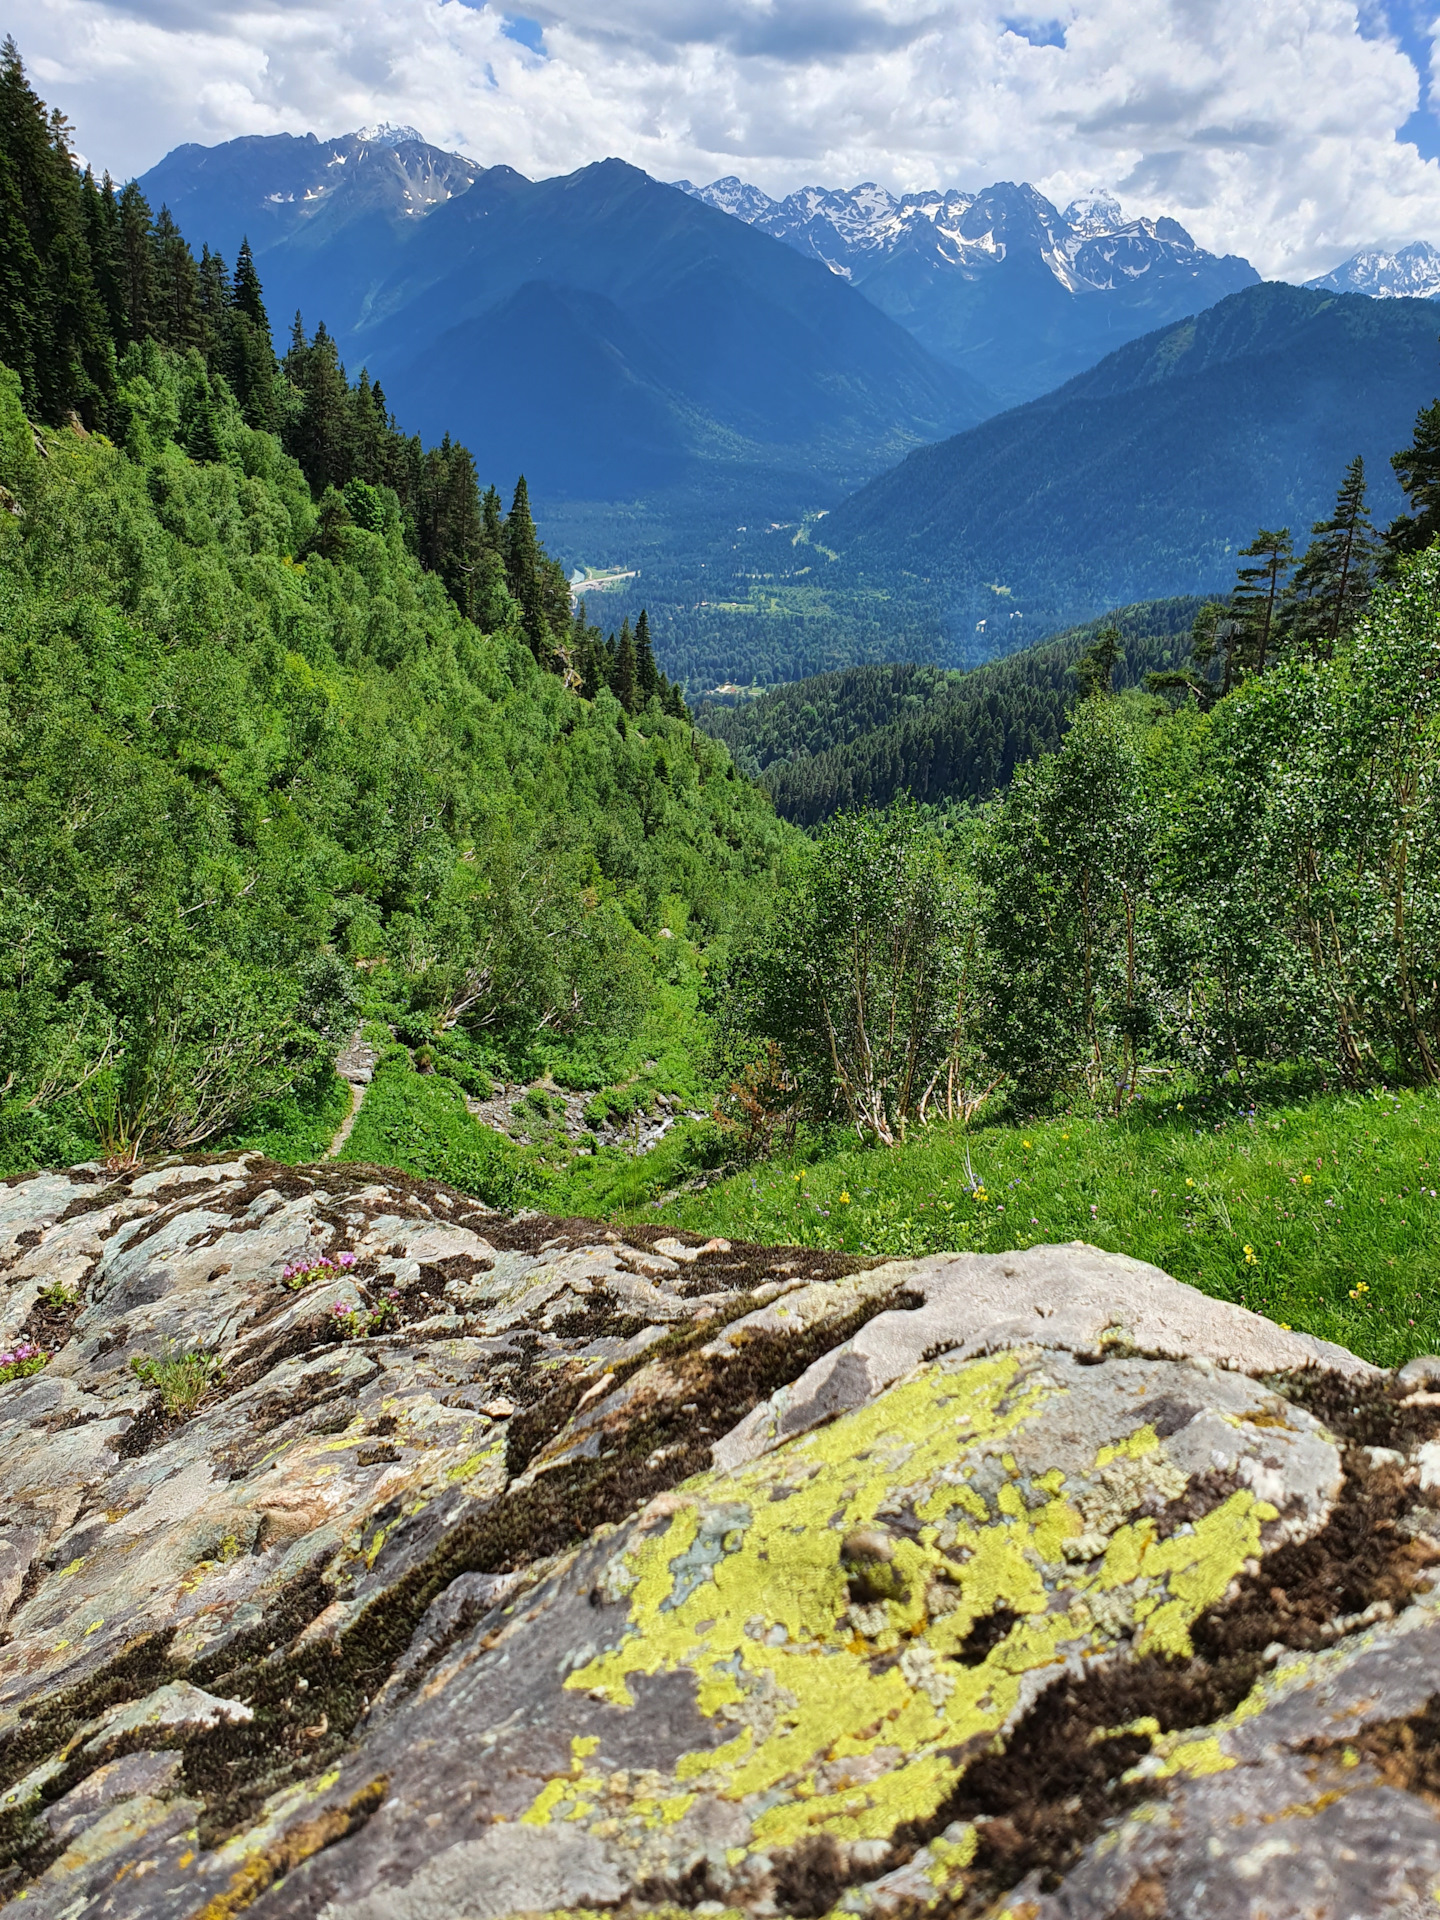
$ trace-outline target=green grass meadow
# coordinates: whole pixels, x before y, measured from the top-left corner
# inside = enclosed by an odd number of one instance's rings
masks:
[[[1174,1100],[1119,1121],[1075,1116],[1018,1127],[934,1127],[895,1149],[853,1149],[756,1165],[704,1191],[629,1211],[704,1233],[907,1257],[947,1249],[991,1252],[1078,1239],[1144,1260],[1211,1294],[1342,1345],[1386,1367],[1440,1346],[1440,1098],[1408,1092],[1326,1097],[1265,1109],[1201,1098]]]

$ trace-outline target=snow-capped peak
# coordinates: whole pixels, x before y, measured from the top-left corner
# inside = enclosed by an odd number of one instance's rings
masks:
[[[836,273],[859,283],[894,256],[931,256],[941,268],[974,277],[1017,253],[1038,254],[1055,278],[1071,293],[1112,290],[1122,282],[1133,282],[1158,264],[1187,274],[1209,258],[1173,219],[1127,219],[1115,194],[1100,186],[1078,196],[1063,213],[1027,183],[998,182],[977,193],[935,189],[899,196],[870,181],[845,190],[805,186],[778,201],[732,175],[700,188],[687,180],[673,183],[680,189],[824,262]]]
[[[1329,273],[1306,282],[1307,286],[1321,290],[1359,293],[1378,298],[1412,297],[1417,298],[1440,298],[1440,251],[1426,241],[1415,241],[1392,252],[1377,248],[1360,251]]]
[[[408,143],[424,144],[423,136],[413,127],[388,123],[381,123],[376,125],[364,126],[356,130],[355,138],[368,144],[392,148]]]
[[[1062,217],[1075,233],[1088,237],[1115,233],[1127,223],[1119,201],[1108,189],[1098,186],[1079,196],[1066,208]]]

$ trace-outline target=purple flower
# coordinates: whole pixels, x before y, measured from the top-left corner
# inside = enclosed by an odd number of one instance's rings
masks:
[[[348,1267],[355,1264],[357,1257],[353,1251],[342,1251],[338,1257],[340,1266],[344,1267]]]

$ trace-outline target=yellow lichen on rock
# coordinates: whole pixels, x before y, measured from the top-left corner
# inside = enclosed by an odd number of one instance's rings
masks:
[[[633,1678],[688,1672],[700,1717],[736,1728],[733,1740],[684,1753],[673,1771],[674,1785],[744,1810],[751,1849],[780,1849],[818,1832],[844,1843],[888,1838],[902,1822],[931,1818],[960,1777],[966,1744],[997,1734],[1031,1694],[1037,1671],[1110,1649],[1127,1632],[1146,1650],[1188,1652],[1188,1626],[1259,1550],[1261,1525],[1275,1513],[1244,1488],[1162,1540],[1153,1515],[1124,1518],[1148,1486],[1168,1501],[1188,1484],[1151,1426],[1117,1419],[1070,1474],[1035,1458],[1036,1423],[1071,1392],[1032,1350],[964,1362],[936,1361],[862,1407],[727,1474],[702,1474],[681,1489],[684,1502],[622,1552],[627,1621],[611,1646],[572,1671],[565,1685],[628,1708]],[[525,1819],[586,1818],[592,1783],[572,1776],[547,1783]],[[968,1646],[977,1624],[995,1621],[977,1651]],[[652,1795],[646,1825],[676,1796]]]

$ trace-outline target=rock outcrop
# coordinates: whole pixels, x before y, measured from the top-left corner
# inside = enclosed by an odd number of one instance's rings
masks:
[[[491,1212],[452,1190],[346,1164],[293,1171],[242,1155],[115,1176],[89,1167],[0,1186],[0,1351],[48,1355],[0,1385],[5,1502],[0,1514],[0,1890],[38,1915],[490,1920],[527,1912],[945,1915],[1041,1920],[1418,1915],[1440,1895],[1440,1603],[1428,1576],[1440,1542],[1440,1361],[1393,1375],[1086,1245],[870,1265],[830,1254]]]

